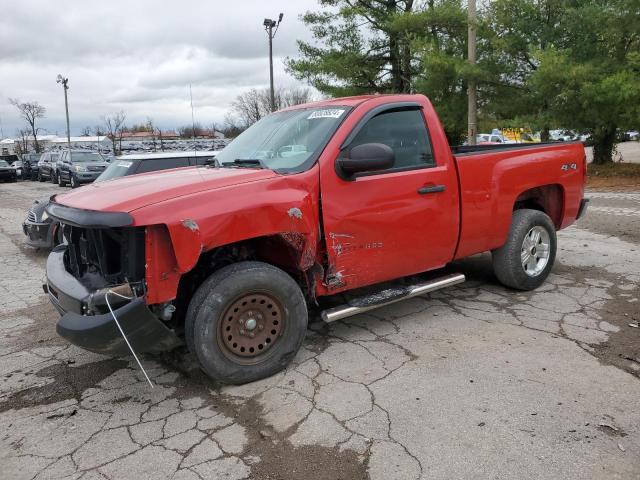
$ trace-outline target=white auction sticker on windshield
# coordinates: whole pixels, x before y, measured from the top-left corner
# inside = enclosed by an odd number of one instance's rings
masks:
[[[325,109],[323,110],[317,110],[311,113],[306,119],[327,118],[340,118],[344,111],[343,109]]]

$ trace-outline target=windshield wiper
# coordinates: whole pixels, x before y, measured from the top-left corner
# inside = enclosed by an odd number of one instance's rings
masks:
[[[229,166],[241,168],[243,167],[252,168],[259,168],[263,169],[267,167],[258,159],[236,159],[232,162],[222,162],[220,165],[224,167]]]

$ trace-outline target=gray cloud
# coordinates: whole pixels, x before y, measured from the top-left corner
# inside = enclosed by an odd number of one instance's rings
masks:
[[[47,118],[40,124],[49,131],[62,133],[64,126],[64,107],[61,87],[55,83],[56,74],[61,73],[69,77],[70,112],[72,129],[76,134],[83,126],[99,124],[101,115],[123,109],[131,122],[143,121],[148,115],[167,128],[190,122],[188,85],[192,83],[197,115],[202,122],[221,121],[234,97],[250,88],[268,86],[267,37],[261,24],[265,15],[275,19],[281,10],[286,16],[274,42],[274,65],[276,82],[281,86],[297,83],[284,72],[284,57],[296,55],[296,39],[309,39],[310,35],[298,17],[306,10],[318,8],[316,0],[284,0],[277,2],[250,0],[235,2],[188,0],[168,3],[149,0],[124,1],[22,0],[4,5],[0,17],[0,118],[5,136],[14,135],[21,122],[15,110],[5,101],[9,97],[40,101],[47,109]]]

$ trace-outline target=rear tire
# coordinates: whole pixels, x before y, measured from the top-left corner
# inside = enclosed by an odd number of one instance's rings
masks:
[[[493,268],[496,276],[503,285],[519,290],[533,290],[542,284],[550,273],[555,260],[557,245],[555,226],[549,216],[539,210],[525,209],[514,211],[507,241],[501,248],[492,251]]]
[[[305,337],[308,317],[305,299],[300,288],[287,273],[271,265],[260,262],[242,262],[222,268],[210,276],[199,288],[190,303],[185,322],[185,335],[187,344],[198,359],[203,370],[211,377],[224,383],[241,384],[268,377],[284,369],[297,353]]]

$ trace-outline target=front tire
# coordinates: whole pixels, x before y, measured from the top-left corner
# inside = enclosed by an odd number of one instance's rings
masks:
[[[79,187],[79,184],[77,180],[74,175],[71,175],[70,178],[70,184],[71,188],[75,188],[74,189]]]
[[[531,209],[521,209],[514,212],[507,242],[501,247],[492,252],[493,268],[498,280],[504,285],[519,290],[532,290],[540,286],[548,276],[554,264],[557,247],[557,241],[555,227],[551,219],[543,212]]]
[[[50,182],[54,184],[58,182],[58,179],[57,174],[53,173],[51,175]]]
[[[200,287],[190,302],[185,323],[185,333],[187,344],[198,359],[203,370],[211,377],[224,383],[241,384],[268,377],[284,369],[297,353],[305,337],[308,319],[308,314],[305,299],[299,286],[287,273],[271,265],[260,262],[242,262],[222,268],[210,276]]]
[[[66,186],[66,182],[63,179],[62,175],[60,173],[58,176],[58,185],[59,187],[63,187]]]

